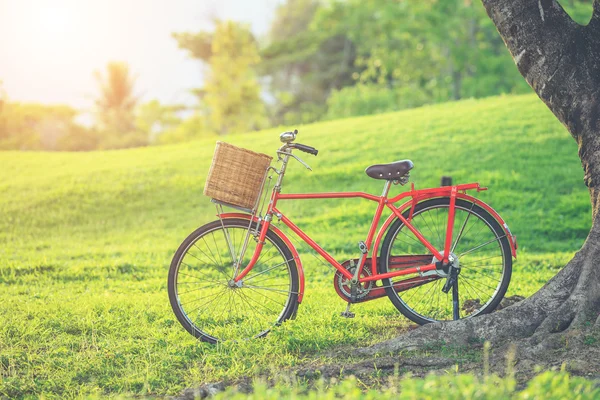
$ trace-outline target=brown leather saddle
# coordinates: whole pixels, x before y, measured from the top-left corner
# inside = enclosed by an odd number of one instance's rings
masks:
[[[409,160],[402,160],[391,163],[385,164],[378,164],[367,167],[365,171],[368,176],[375,179],[388,180],[398,180],[410,171],[414,166],[413,162]]]

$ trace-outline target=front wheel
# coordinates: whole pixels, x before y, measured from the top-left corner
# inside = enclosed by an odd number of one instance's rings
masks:
[[[408,318],[419,324],[471,317],[493,311],[498,305],[506,292],[511,277],[512,267],[512,258],[509,242],[505,232],[497,221],[484,209],[468,200],[456,199],[455,218],[451,251],[454,258],[458,258],[459,275],[456,283],[447,294],[442,291],[447,277],[433,276],[407,291],[401,291],[402,282],[411,277],[401,276],[382,280],[388,296],[397,309]],[[424,201],[416,205],[410,223],[439,251],[444,250],[450,198],[437,198]],[[414,235],[401,220],[397,219],[389,229],[382,245],[380,267],[382,273],[393,271],[393,257],[398,256],[411,256],[421,257],[431,263],[436,261],[432,254]],[[403,215],[407,220],[409,215],[408,210]]]
[[[232,280],[235,273],[234,262],[238,257],[249,228],[251,229],[247,250],[240,265],[240,270],[250,262],[255,246],[257,237],[256,224],[244,219],[226,219],[211,222],[199,228],[186,238],[175,253],[170,268],[168,279],[168,289],[171,306],[178,320],[189,333],[203,341],[215,344],[222,341],[233,341],[265,336],[272,327],[292,317],[298,304],[299,279],[296,264],[291,251],[277,235],[269,230],[260,256],[252,270],[236,284]]]

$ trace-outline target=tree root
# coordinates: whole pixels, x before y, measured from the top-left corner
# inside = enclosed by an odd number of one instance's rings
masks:
[[[600,262],[600,250],[597,246],[599,235],[595,235],[593,229],[583,247],[565,267],[539,291],[531,297],[498,312],[468,319],[426,325],[393,339],[357,350],[361,356],[421,349],[432,343],[442,342],[448,345],[467,346],[472,343],[490,342],[496,357],[504,357],[509,348],[516,346],[520,358],[538,359],[547,358],[549,352],[563,348],[568,341],[575,343],[583,342],[580,338],[588,332],[600,328],[600,281],[596,267]]]

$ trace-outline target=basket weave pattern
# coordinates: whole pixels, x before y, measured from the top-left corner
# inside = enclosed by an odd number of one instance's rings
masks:
[[[214,199],[248,209],[254,209],[261,192],[261,188],[266,176],[268,168],[272,160],[270,156],[234,146],[228,143],[217,141],[215,151],[204,189],[204,194]]]

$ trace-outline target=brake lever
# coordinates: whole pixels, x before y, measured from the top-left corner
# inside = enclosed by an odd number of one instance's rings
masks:
[[[310,171],[312,172],[312,168],[302,160],[298,157],[292,154],[289,155],[299,162],[303,165]]]
[[[312,171],[312,168],[302,160],[298,157],[290,152],[280,151],[279,150],[277,151],[278,157],[281,161],[280,154],[284,154],[289,156],[295,159],[299,162],[309,170]]]

